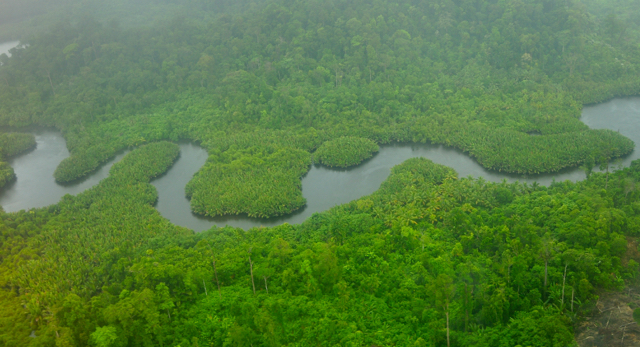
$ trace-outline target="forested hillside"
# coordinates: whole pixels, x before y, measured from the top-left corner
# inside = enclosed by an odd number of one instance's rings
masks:
[[[569,346],[573,341],[573,326],[593,308],[601,289],[621,289],[626,280],[635,283],[638,273],[637,251],[626,246],[639,235],[640,164],[611,174],[595,173],[581,183],[557,183],[550,187],[492,183],[473,179],[459,179],[452,170],[423,159],[412,159],[393,169],[392,175],[375,194],[314,216],[301,225],[244,230],[223,227],[198,234],[171,225],[152,208],[156,194],[148,180],[166,169],[176,156],[177,145],[158,142],[133,151],[111,169],[110,177],[91,190],[47,208],[0,216],[2,223],[0,298],[4,313],[0,319],[0,344],[6,346],[278,346],[282,345],[399,346],[445,346],[448,334],[451,346]]]
[[[15,51],[13,59],[5,59],[0,74],[0,124],[16,126],[29,124],[52,125],[63,131],[73,156],[60,164],[55,177],[65,183],[86,175],[122,148],[159,140],[191,139],[202,143],[210,152],[275,146],[285,151],[312,151],[325,141],[342,136],[361,136],[382,143],[404,141],[444,143],[464,150],[489,169],[521,173],[552,172],[593,159],[616,157],[632,150],[634,144],[614,132],[589,129],[578,120],[582,104],[638,93],[638,43],[634,36],[589,14],[580,2],[532,1],[483,1],[451,2],[274,1],[244,5],[248,10],[219,16],[210,22],[180,17],[149,27],[123,29],[85,17],[72,23],[61,22],[48,32],[24,40],[30,47]],[[199,176],[230,175],[232,169],[212,159]],[[294,191],[299,172],[291,170],[285,183],[264,188],[276,192]],[[258,214],[262,211],[228,206],[224,211]],[[211,196],[195,196],[194,205],[210,204]],[[294,199],[291,206],[302,206]]]
[[[72,156],[62,162],[54,174],[59,183],[82,179],[123,148],[133,148],[96,187],[47,207],[0,215],[0,346],[482,346],[573,346],[575,327],[594,310],[602,292],[638,285],[640,214],[640,161],[618,171],[607,168],[609,160],[631,152],[635,143],[614,131],[590,129],[578,119],[583,105],[621,96],[640,95],[640,43],[635,0],[604,1],[496,0],[298,1],[294,0],[226,1],[59,2],[60,7],[47,14],[14,0],[0,4],[0,19],[9,18],[2,8],[20,12],[11,29],[45,16],[56,25],[20,38],[25,45],[0,59],[0,125],[19,131],[29,125],[56,127],[63,133]],[[210,216],[244,214],[257,217],[286,215],[305,205],[300,180],[313,161],[340,168],[358,164],[389,142],[430,142],[460,148],[488,169],[517,173],[555,172],[568,167],[606,167],[581,182],[554,182],[550,187],[459,177],[452,169],[416,158],[398,165],[376,193],[311,217],[304,224],[252,229],[216,228],[198,234],[170,223],[154,208],[158,193],[148,182],[164,173],[179,157],[178,140],[192,140],[207,149],[210,158],[184,189],[195,213]],[[33,135],[3,133],[0,137],[2,160],[34,146]],[[123,24],[94,17],[90,13],[121,13],[147,4],[151,12],[137,23],[133,9]],[[0,183],[13,179],[11,166],[0,162]],[[91,12],[85,8],[114,5]]]

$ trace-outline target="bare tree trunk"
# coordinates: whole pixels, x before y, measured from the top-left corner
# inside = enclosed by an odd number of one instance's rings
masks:
[[[548,272],[548,259],[545,259],[544,279],[544,285],[545,297],[546,295],[547,284]]]
[[[269,293],[268,290],[267,280],[267,276],[263,276],[263,277],[265,284],[266,293],[268,294]]]
[[[449,319],[448,304],[447,306],[447,312],[445,313],[446,315],[446,319],[447,341],[447,346],[450,347],[450,336],[449,323]]]
[[[208,294],[206,286],[204,279],[202,279],[203,285],[205,292],[205,296],[208,296]]]
[[[47,70],[48,78],[50,82],[50,86],[51,86],[53,94],[55,95],[55,91],[53,86],[51,77],[50,76],[50,72],[51,71]]]
[[[563,277],[562,295],[561,300],[561,304],[564,305],[564,297],[565,291],[566,275],[568,264],[565,264],[565,267]]]
[[[216,261],[214,257],[213,264],[214,272],[217,285],[219,293],[220,299],[222,299],[221,295],[221,291],[219,282],[217,274],[216,263]]]
[[[467,332],[468,326],[469,315],[468,308],[468,299],[469,301],[468,294],[467,283],[465,283],[464,286],[464,298],[465,318],[465,332]]]
[[[250,256],[249,254],[250,270],[251,277],[253,290],[254,296],[256,292],[254,279],[253,272],[253,264]]]

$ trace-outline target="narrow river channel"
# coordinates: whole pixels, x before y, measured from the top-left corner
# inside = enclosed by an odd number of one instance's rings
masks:
[[[410,158],[425,157],[437,163],[449,166],[456,170],[460,177],[482,177],[489,181],[499,182],[505,179],[510,182],[518,180],[531,183],[535,181],[548,186],[552,181],[579,180],[586,178],[584,172],[576,168],[553,174],[531,176],[511,175],[486,170],[470,157],[455,149],[437,145],[399,144],[382,146],[380,152],[362,164],[346,170],[338,170],[316,165],[302,178],[302,192],[308,204],[296,213],[281,218],[260,219],[237,216],[214,218],[205,218],[191,213],[188,199],[184,197],[184,189],[187,183],[206,161],[207,155],[205,150],[193,144],[180,143],[181,156],[167,173],[151,182],[158,191],[159,198],[156,207],[161,214],[175,224],[201,231],[216,226],[229,225],[246,229],[258,226],[272,226],[284,223],[299,224],[313,214],[373,193],[388,176],[392,167]],[[37,145],[36,149],[9,161],[16,173],[18,179],[0,192],[0,205],[8,212],[50,205],[57,202],[66,194],[77,194],[93,186],[106,177],[111,166],[126,154],[121,154],[81,181],[68,185],[58,185],[53,178],[53,173],[58,164],[69,155],[64,139],[57,131],[40,129],[35,131]],[[582,121],[592,128],[606,128],[618,131],[633,140],[636,144],[640,144],[640,98],[623,98],[584,108]],[[628,166],[631,161],[640,158],[640,151],[635,151],[621,160],[620,165]]]
[[[304,221],[313,214],[373,193],[388,176],[392,167],[412,157],[425,157],[437,163],[449,166],[456,170],[460,177],[482,177],[488,181],[499,182],[505,179],[511,182],[518,180],[530,183],[536,182],[548,186],[553,180],[560,181],[568,180],[575,181],[585,179],[585,173],[577,167],[558,173],[532,176],[512,175],[487,170],[478,164],[475,160],[458,150],[438,145],[402,144],[382,146],[380,151],[374,157],[362,164],[346,170],[337,170],[318,165],[313,166],[302,180],[302,192],[307,201],[307,205],[292,215],[277,218],[261,219],[238,216],[207,218],[191,213],[189,202],[184,196],[184,187],[206,160],[207,154],[203,149],[191,144],[181,144],[181,156],[167,174],[151,183],[158,189],[159,197],[157,208],[160,213],[175,224],[187,227],[197,231],[206,230],[214,225],[219,226],[229,225],[246,229],[253,227],[278,225],[284,223],[296,224]],[[593,129],[607,128],[618,131],[633,140],[636,144],[640,144],[640,98],[624,98],[597,105],[584,108],[581,120]],[[621,160],[620,165],[628,166],[631,161],[640,157],[640,151],[635,151]]]

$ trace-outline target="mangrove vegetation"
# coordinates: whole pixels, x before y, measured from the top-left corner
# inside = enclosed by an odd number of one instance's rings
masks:
[[[62,133],[71,154],[52,174],[58,183],[73,182],[91,173],[122,150],[131,149],[97,186],[46,207],[8,213],[0,209],[0,347],[271,346],[421,346],[438,347],[575,346],[574,330],[595,311],[605,291],[637,290],[639,284],[640,160],[623,169],[609,166],[610,161],[633,151],[634,143],[616,131],[591,129],[579,120],[583,105],[619,97],[640,95],[640,34],[638,1],[462,0],[151,0],[125,1],[69,0],[9,0],[0,4],[0,38],[20,38],[21,45],[0,56],[0,126],[17,129],[28,126],[53,127]],[[209,159],[184,189],[194,213],[206,216],[241,215],[262,218],[289,214],[305,206],[300,181],[314,161],[333,167],[352,167],[374,154],[380,145],[396,142],[444,144],[467,153],[487,169],[518,174],[548,173],[582,165],[589,175],[581,182],[554,182],[549,187],[460,177],[453,170],[425,159],[411,159],[395,167],[377,192],[310,217],[302,224],[243,230],[225,226],[198,233],[172,224],[154,208],[158,195],[150,181],[166,172],[179,157],[178,141],[191,141],[208,150]],[[6,160],[35,146],[34,135],[0,133],[0,188],[16,176]],[[624,336],[630,331],[606,326],[603,331]]]
[[[377,144],[369,139],[356,137],[341,137],[336,139],[325,142],[318,148],[314,154],[314,159],[316,159],[321,163],[331,167],[340,167],[344,168],[359,164],[364,160],[369,158],[380,149]]]

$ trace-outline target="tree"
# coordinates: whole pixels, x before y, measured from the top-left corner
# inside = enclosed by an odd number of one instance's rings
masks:
[[[539,256],[544,262],[544,291],[545,299],[547,294],[548,274],[548,264],[555,254],[556,250],[556,241],[548,232],[542,238],[539,250]]]
[[[446,330],[447,346],[450,346],[450,304],[453,298],[455,291],[455,287],[453,284],[453,280],[448,275],[444,274],[439,274],[434,282],[433,288],[435,291],[435,298],[436,306],[444,312],[446,320]]]
[[[90,340],[93,345],[97,347],[110,347],[115,346],[118,339],[117,329],[112,326],[106,326],[102,327],[98,327],[91,335],[91,339]]]

